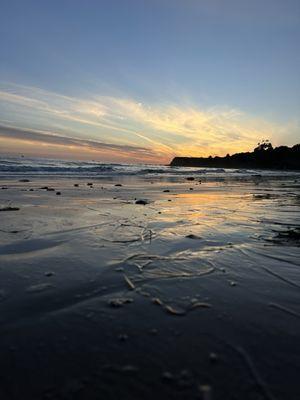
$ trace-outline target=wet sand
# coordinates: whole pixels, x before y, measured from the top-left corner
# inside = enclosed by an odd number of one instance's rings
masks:
[[[3,179],[0,183],[0,399],[202,399],[206,400],[241,399],[247,400],[258,399],[296,400],[300,398],[299,372],[300,364],[300,273],[299,269],[300,183],[296,178],[250,177],[241,179],[197,180],[123,177],[119,179],[29,178],[29,182],[20,182],[18,178]],[[147,204],[135,204],[139,200]]]

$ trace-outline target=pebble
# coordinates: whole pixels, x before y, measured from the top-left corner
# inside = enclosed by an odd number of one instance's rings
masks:
[[[186,238],[196,240],[201,240],[202,238],[198,236],[193,234],[190,234],[186,236]]]
[[[165,381],[173,381],[174,379],[174,378],[173,374],[167,371],[166,371],[162,373],[162,379]]]
[[[21,210],[17,207],[13,207],[7,206],[9,207],[0,208],[0,211],[16,211]]]
[[[135,203],[136,204],[140,205],[144,205],[148,204],[148,201],[147,200],[139,199],[140,200],[136,200]]]
[[[118,339],[121,341],[126,341],[128,339],[128,335],[126,334],[119,334]]]
[[[54,274],[54,272],[48,271],[47,273],[46,271],[44,275],[48,277],[55,275]]]
[[[213,352],[211,352],[209,356],[209,358],[212,363],[216,363],[217,362],[219,358],[217,354]]]

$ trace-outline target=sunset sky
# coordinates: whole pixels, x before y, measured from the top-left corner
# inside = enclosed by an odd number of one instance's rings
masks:
[[[0,153],[88,160],[94,159],[105,162],[137,162],[166,163],[175,155],[197,156],[216,155],[252,150],[260,139],[270,139],[275,145],[300,143],[300,0],[54,0],[48,1],[34,0],[0,0]]]

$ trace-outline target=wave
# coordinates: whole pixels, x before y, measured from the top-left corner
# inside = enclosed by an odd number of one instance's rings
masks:
[[[80,174],[84,172],[101,172],[112,171],[114,167],[108,166],[97,166],[93,167],[71,166],[40,166],[18,165],[0,165],[0,172],[23,173],[72,173],[76,173]]]
[[[247,170],[236,169],[183,167],[143,164],[138,164],[101,163],[94,161],[87,162],[81,161],[72,161],[58,160],[3,157],[0,160],[0,176],[40,175],[73,176],[87,176],[100,177],[124,175],[129,175],[149,177],[154,176],[194,176],[195,179],[205,177],[215,179],[221,179],[232,176],[240,177],[263,176],[280,176],[288,174],[291,175],[291,172]],[[298,172],[293,175],[300,176]]]

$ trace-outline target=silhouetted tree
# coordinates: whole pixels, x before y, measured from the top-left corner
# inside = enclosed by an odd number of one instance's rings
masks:
[[[270,141],[266,139],[267,140],[261,140],[263,141],[259,142],[257,146],[254,150],[255,152],[262,151],[273,150],[273,147]]]
[[[216,156],[216,157],[209,156],[208,158],[198,157],[176,157],[172,160],[171,165],[178,166],[220,167],[223,168],[252,168],[285,169],[291,169],[300,170],[300,144],[297,144],[292,147],[285,146],[281,146],[274,148],[269,140],[262,140],[252,152],[235,153],[231,157],[228,153],[225,157]]]

